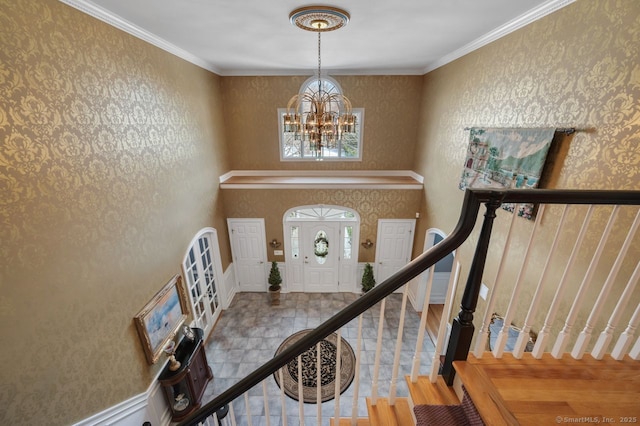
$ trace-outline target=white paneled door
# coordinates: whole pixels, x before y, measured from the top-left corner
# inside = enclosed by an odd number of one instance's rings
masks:
[[[307,292],[350,292],[355,290],[357,285],[358,253],[358,245],[360,218],[354,210],[342,206],[310,205],[296,207],[286,211],[283,220],[285,233],[284,244],[284,251],[286,266],[286,291]]]
[[[340,248],[339,229],[340,223],[336,222],[319,222],[321,223],[308,224],[304,227],[304,231],[305,236],[303,240],[304,247],[302,251],[304,258],[304,290],[307,292],[337,292],[339,279],[339,260]]]
[[[410,261],[413,243],[415,223],[415,219],[379,219],[378,224],[376,254],[376,282],[380,283],[396,272]]]
[[[228,225],[230,233],[233,258],[237,283],[241,292],[263,292],[267,290],[267,270],[265,266],[267,259],[265,235],[264,219],[228,219]]]

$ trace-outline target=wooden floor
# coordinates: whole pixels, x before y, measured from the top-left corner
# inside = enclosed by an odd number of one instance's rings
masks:
[[[496,425],[505,424],[538,425],[542,424],[593,423],[607,424],[640,423],[640,363],[628,357],[618,362],[609,356],[597,361],[587,354],[581,360],[575,360],[568,354],[561,359],[556,359],[547,353],[539,361],[526,352],[520,361],[508,353],[501,359],[496,359],[488,352],[480,360],[470,354],[467,361],[453,362],[458,375],[481,414],[486,424]]]

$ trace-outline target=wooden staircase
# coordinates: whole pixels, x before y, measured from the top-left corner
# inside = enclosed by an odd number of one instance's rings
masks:
[[[437,383],[432,384],[427,376],[419,376],[416,383],[411,382],[408,375],[405,378],[411,395],[407,398],[396,398],[395,404],[391,405],[388,398],[378,398],[377,403],[373,406],[370,398],[367,398],[367,404],[368,418],[359,418],[357,422],[357,426],[396,426],[415,425],[416,421],[413,412],[413,406],[421,404],[459,404],[460,400],[452,387],[448,387],[442,377],[438,377]],[[333,417],[331,420],[331,426],[351,426],[351,419],[345,418],[341,418],[337,424]]]
[[[454,365],[457,373],[457,381],[464,385],[486,425],[532,425],[570,423],[599,423],[603,424],[640,423],[640,363],[627,356],[619,362],[607,355],[600,361],[587,354],[578,361],[567,355],[559,360],[546,353],[540,360],[527,353],[519,360],[509,353],[500,358],[495,358],[489,351],[480,359],[471,354],[466,361],[456,361]],[[416,425],[413,406],[421,404],[445,405],[459,404],[460,400],[453,387],[448,387],[440,375],[434,384],[425,376],[420,376],[415,384],[406,376],[410,394],[408,398],[397,398],[395,404],[391,406],[387,398],[379,398],[375,406],[367,398],[368,418],[359,418],[356,426],[395,426]],[[342,418],[336,423],[331,418],[331,425],[351,426],[351,419]]]

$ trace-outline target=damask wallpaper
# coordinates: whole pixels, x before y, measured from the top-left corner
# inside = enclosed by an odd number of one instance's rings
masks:
[[[222,242],[227,239],[217,183],[218,176],[227,171],[219,78],[54,0],[0,0],[0,259],[0,327],[4,347],[0,353],[0,425],[28,424],[69,425],[147,390],[158,368],[147,366],[132,318],[173,275],[180,272],[180,263],[191,239],[200,228],[210,225],[220,230]],[[230,260],[228,243],[220,246],[226,266]]]
[[[356,108],[364,108],[363,160],[355,162],[280,162],[278,146],[279,140],[277,116],[277,107],[285,108],[290,97],[297,93],[308,77],[224,77],[222,83],[225,106],[225,119],[233,170],[288,169],[371,170],[407,170],[412,169],[422,85],[422,76],[335,76],[345,94]],[[393,122],[393,126],[385,125]]]
[[[580,131],[558,142],[548,171],[546,188],[588,189],[640,189],[640,27],[640,2],[629,0],[603,0],[599,1],[578,1],[524,28],[424,76],[424,86],[415,170],[425,177],[426,186],[422,220],[418,222],[417,236],[423,236],[428,227],[437,227],[449,232],[454,228],[463,196],[456,188],[463,165],[469,127],[577,127]],[[521,299],[530,301],[546,258],[561,211],[555,207],[548,210],[541,225],[542,232],[534,244],[535,253],[525,278],[527,284]],[[517,236],[495,310],[504,315],[533,224],[518,220]],[[511,217],[509,213],[498,212],[484,282],[493,287],[506,235],[506,229]],[[552,273],[557,282],[580,225],[585,214],[585,209],[579,208],[571,212],[566,232],[574,239],[561,242],[561,262],[551,262]],[[610,211],[606,208],[598,212],[593,221],[591,238],[582,249],[576,271],[585,271]],[[640,257],[640,239],[636,238],[620,273],[612,299],[616,299]],[[595,285],[589,297],[596,296],[618,250],[608,250],[596,273]],[[621,220],[612,239],[619,246],[627,230],[635,210],[626,208],[621,213]],[[475,237],[459,251],[463,262],[463,285],[471,257]],[[572,288],[563,307],[565,312],[583,275],[573,273]],[[556,287],[547,289],[541,306],[547,307]],[[525,310],[515,321],[521,326]],[[481,299],[478,312],[483,312],[484,305]],[[636,292],[633,300],[640,300],[640,293]],[[536,320],[540,325],[545,311]]]
[[[228,217],[239,218],[251,218],[258,217],[265,218],[265,223],[267,242],[275,238],[279,241],[284,241],[283,225],[283,217],[286,211],[297,206],[320,204],[343,206],[356,210],[359,214],[361,219],[360,232],[360,242],[370,239],[375,242],[379,218],[400,219],[409,219],[414,217],[420,206],[420,202],[423,196],[421,191],[415,190],[324,190],[223,190],[223,197]],[[358,261],[363,262],[373,262],[375,255],[375,247],[367,250],[360,248]],[[272,261],[284,261],[284,255],[268,259]],[[270,257],[273,250],[268,250]]]
[[[377,217],[411,218],[420,210],[414,252],[421,251],[426,229],[436,226],[450,233],[459,214],[463,194],[457,188],[468,136],[463,129],[470,126],[515,127],[572,126],[594,130],[578,132],[558,146],[548,185],[554,188],[640,189],[640,3],[634,0],[580,1],[425,76],[339,76],[338,80],[356,107],[365,107],[364,154],[362,163],[280,163],[277,148],[276,107],[282,107],[303,82],[305,77],[218,77],[53,0],[0,0],[0,320],[3,340],[7,342],[0,355],[0,424],[65,424],[76,422],[146,390],[158,369],[147,366],[131,318],[179,268],[186,246],[198,229],[209,225],[219,230],[223,268],[231,264],[225,217],[266,217],[267,238],[282,238],[282,213],[295,205],[326,203],[355,208],[362,216],[361,240],[374,237]],[[307,169],[412,169],[425,177],[425,191],[288,191],[218,190],[218,177],[232,169]],[[499,257],[509,213],[500,212],[491,250],[494,258]],[[520,220],[513,265],[517,265],[532,223]],[[542,236],[550,235],[560,215],[555,207],[546,214]],[[619,276],[623,281],[640,252],[637,238]],[[475,237],[459,251],[465,275]],[[539,271],[547,245],[540,243],[532,263]],[[484,278],[491,287],[498,265],[491,260]],[[375,251],[361,250],[360,261],[371,261]],[[504,290],[497,308],[503,310],[509,293]],[[391,130],[377,124],[383,119],[397,124]],[[596,226],[607,220],[605,211],[596,216]],[[512,265],[507,274],[511,283],[517,272]],[[571,220],[578,223],[583,212],[577,210]],[[623,225],[629,222],[631,213],[622,212]]]

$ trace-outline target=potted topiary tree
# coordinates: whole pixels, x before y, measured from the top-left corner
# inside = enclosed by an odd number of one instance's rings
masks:
[[[269,286],[268,290],[270,295],[271,306],[280,304],[280,293],[282,280],[278,266],[276,261],[272,261],[271,267],[268,279]]]
[[[363,293],[366,293],[374,287],[376,283],[374,276],[372,264],[366,263],[364,269],[364,271],[361,284]]]

